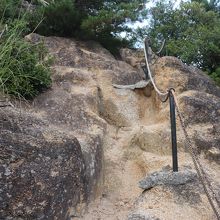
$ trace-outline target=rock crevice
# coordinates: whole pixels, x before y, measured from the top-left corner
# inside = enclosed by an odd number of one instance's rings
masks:
[[[211,211],[206,211],[208,204],[201,192],[201,199],[195,201],[192,208],[182,197],[178,197],[176,192],[184,193],[189,188],[165,189],[159,185],[144,194],[138,187],[138,181],[148,174],[154,172],[171,163],[170,144],[169,107],[167,103],[161,103],[149,83],[145,88],[126,89],[131,84],[136,85],[145,78],[139,62],[143,59],[140,50],[135,53],[131,51],[122,53],[122,60],[116,60],[110,53],[95,42],[81,42],[74,40],[55,37],[43,37],[35,34],[31,34],[25,38],[34,43],[44,42],[55,61],[52,67],[53,84],[51,89],[38,96],[30,105],[16,103],[14,108],[8,106],[2,109],[0,117],[1,128],[0,185],[0,201],[0,219],[75,219],[94,220],[103,219],[107,220],[126,219],[174,219],[168,208],[168,204],[172,206],[174,216],[180,215],[178,219],[208,219],[213,217]],[[198,70],[188,67],[175,58],[171,57],[164,57],[154,60],[153,70],[158,87],[165,90],[170,87],[175,87],[180,106],[186,120],[187,128],[194,143],[198,149],[198,153],[205,164],[207,171],[215,176],[215,182],[219,181],[220,177],[217,172],[219,160],[219,141],[220,127],[219,118],[220,89],[206,76]],[[178,123],[178,141],[180,162],[184,165],[192,165],[189,155],[185,151],[185,141]],[[197,198],[199,187],[198,183],[198,190],[190,191]],[[125,85],[121,88],[115,88],[112,84]]]

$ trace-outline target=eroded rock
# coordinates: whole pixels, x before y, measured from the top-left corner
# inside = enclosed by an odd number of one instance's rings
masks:
[[[33,115],[25,113],[21,110],[17,110],[7,109],[7,113],[1,114],[0,118],[1,124],[1,139],[0,143],[1,147],[0,168],[1,174],[0,178],[1,190],[0,196],[1,200],[0,205],[0,219],[64,219],[68,218],[70,208],[75,206],[82,200],[86,198],[85,190],[87,185],[85,175],[85,161],[82,153],[80,144],[76,138],[65,135],[55,129],[50,128],[48,124]],[[47,137],[48,129],[49,128],[50,138]]]
[[[97,187],[101,181],[103,169],[103,145],[107,148],[108,161],[105,161],[109,184],[106,188],[112,193],[115,200],[109,202],[110,194],[106,196],[108,206],[105,220],[114,219],[109,215],[114,207],[114,215],[126,217],[132,206],[133,195],[137,195],[141,190],[134,189],[136,183],[146,171],[155,171],[165,165],[170,158],[170,132],[168,103],[161,104],[151,86],[130,90],[113,88],[112,84],[127,85],[136,84],[146,78],[138,63],[144,58],[141,50],[134,63],[131,58],[126,59],[126,52],[122,57],[126,62],[114,58],[110,53],[95,42],[80,42],[73,39],[67,39],[56,37],[44,37],[34,34],[25,37],[33,43],[44,42],[55,59],[52,69],[53,84],[51,89],[37,97],[31,105],[17,104],[4,107],[0,117],[1,127],[1,155],[0,159],[1,175],[0,183],[3,187],[3,201],[1,205],[1,218],[16,219],[69,219],[69,215],[80,216],[76,207],[82,200],[88,202],[93,196],[97,195]],[[169,87],[175,87],[181,110],[184,114],[188,130],[191,138],[198,148],[198,152],[205,152],[210,159],[218,162],[219,136],[220,132],[219,119],[219,90],[210,79],[198,70],[183,64],[176,58],[165,57],[156,59],[153,69],[158,87],[165,91]],[[210,211],[206,213],[207,203],[202,201],[199,192],[191,190],[183,185],[177,185],[164,191],[163,187],[158,186],[159,194],[154,188],[141,197],[136,208],[141,210],[146,209],[151,217],[156,216],[163,220],[164,212],[167,219],[174,219],[167,208],[167,204],[172,204],[174,216],[180,216],[180,219],[191,218],[200,219],[202,213],[206,219],[210,219]],[[149,216],[134,210],[133,217],[144,218]],[[118,209],[115,205],[120,202],[121,195],[125,210]],[[179,147],[184,148],[184,138],[178,136]],[[196,210],[190,206],[199,203]],[[111,186],[120,191],[113,192]],[[98,216],[105,207],[99,212],[93,212]],[[112,126],[111,134],[106,134]],[[131,196],[128,191],[136,191]],[[157,207],[158,202],[162,211]],[[130,51],[127,56],[132,57]],[[185,209],[187,213],[181,212]],[[118,215],[119,210],[123,212]]]
[[[36,34],[31,34],[25,38],[33,43],[43,42],[47,47],[50,53],[54,58],[54,63],[51,68],[53,72],[52,76],[53,82],[51,89],[41,94],[29,105],[15,103],[15,107],[5,107],[0,119],[1,125],[1,157],[0,165],[2,173],[0,182],[3,186],[1,196],[2,201],[0,218],[7,219],[68,219],[71,212],[80,202],[87,202],[95,195],[102,176],[103,166],[103,143],[105,138],[107,122],[119,126],[129,126],[132,121],[138,120],[139,112],[136,108],[138,101],[137,97],[131,92],[117,93],[113,90],[112,83],[135,83],[143,78],[143,73],[122,61],[118,61],[105,49],[95,42],[84,42],[56,37],[43,37]]]
[[[155,80],[159,88],[164,91],[168,88],[175,88],[176,94],[180,109],[181,113],[183,114],[185,123],[188,129],[189,134],[196,148],[198,148],[199,152],[204,152],[206,155],[212,147],[219,149],[220,144],[219,140],[220,122],[219,123],[220,117],[220,89],[206,74],[194,67],[188,66],[184,64],[176,58],[172,57],[162,57],[154,64],[152,69],[155,74]],[[161,111],[160,120],[162,120],[166,114],[164,113],[170,110],[164,109],[163,104],[159,104],[159,100],[156,100]],[[220,160],[215,157],[216,163]]]

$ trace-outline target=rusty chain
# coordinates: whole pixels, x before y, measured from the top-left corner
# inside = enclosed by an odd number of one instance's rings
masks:
[[[167,92],[163,92],[158,89],[154,81],[150,68],[149,61],[150,57],[149,50],[149,39],[145,37],[144,42],[144,49],[145,59],[149,77],[157,94],[158,94],[159,98],[162,102],[166,102],[169,97],[170,93],[172,94],[176,108],[177,114],[179,118],[181,126],[185,136],[187,149],[191,156],[193,161],[193,163],[199,178],[202,184],[204,191],[213,210],[218,220],[220,220],[220,215],[216,207],[217,205],[220,211],[220,201],[218,200],[216,195],[209,180],[208,179],[206,174],[201,164],[199,159],[194,151],[191,140],[190,139],[188,133],[186,129],[184,117],[180,111],[180,110],[175,93],[175,89],[168,89]],[[215,203],[214,204],[213,197],[215,201]]]
[[[205,192],[209,202],[213,210],[216,215],[217,219],[220,220],[220,215],[213,201],[213,197],[215,201],[219,209],[220,209],[220,204],[214,191],[209,180],[208,179],[206,174],[199,160],[199,159],[194,151],[191,140],[190,139],[188,133],[186,129],[184,117],[181,113],[180,110],[175,93],[172,89],[171,91],[172,95],[173,95],[176,108],[177,114],[179,118],[182,129],[184,133],[187,144],[186,144],[188,151],[189,152],[191,156],[197,173],[202,184],[203,188]],[[211,197],[211,195],[209,191],[211,191],[212,195]],[[206,185],[207,183],[208,187]]]

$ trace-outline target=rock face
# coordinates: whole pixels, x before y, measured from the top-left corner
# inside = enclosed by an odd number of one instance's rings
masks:
[[[74,40],[55,37],[43,37],[35,34],[31,34],[25,38],[34,43],[44,42],[54,59],[54,63],[51,67],[53,83],[52,88],[38,96],[32,103],[14,102],[14,107],[6,105],[0,108],[1,137],[0,144],[0,219],[78,219],[92,220],[103,219],[107,220],[122,219],[164,219],[162,213],[166,213],[166,220],[173,219],[167,211],[166,202],[172,204],[175,215],[182,212],[181,219],[199,218],[210,219],[211,214],[207,209],[207,202],[192,190],[187,194],[189,187],[184,188],[178,187],[169,191],[159,188],[142,195],[137,183],[147,174],[160,169],[170,161],[170,132],[168,103],[161,104],[151,85],[147,83],[146,88],[139,88],[125,89],[131,84],[136,85],[146,78],[139,64],[143,59],[140,50],[134,58],[130,50],[125,50],[122,54],[122,60],[116,60],[110,53],[95,42],[81,42]],[[170,57],[164,57],[154,61],[153,70],[155,74],[155,80],[160,88],[175,87],[180,106],[184,114],[188,130],[193,141],[199,149],[198,153],[205,153],[209,160],[219,162],[220,131],[219,110],[220,91],[207,76],[195,69],[184,65],[177,59]],[[101,194],[93,209],[79,219],[82,210],[78,205],[83,203],[90,204],[94,197]],[[190,162],[183,159],[185,142],[182,133],[178,130],[178,144],[182,162]],[[190,195],[196,195],[197,201],[193,200],[195,207],[190,207],[187,201],[191,199]],[[210,172],[218,181],[219,174],[207,163]],[[114,88],[112,84],[125,85],[120,88]],[[164,199],[158,199],[159,192],[164,195]],[[160,202],[160,209],[154,205]]]
[[[127,116],[121,112],[120,105],[120,100],[112,100],[110,91],[106,91],[107,95],[103,94],[102,88],[105,82],[109,84],[115,83],[124,84],[136,83],[143,78],[143,74],[122,61],[117,61],[110,53],[95,42],[84,43],[62,38],[52,37],[47,38],[32,34],[25,38],[34,43],[44,42],[54,59],[54,63],[51,68],[53,72],[53,83],[52,88],[39,96],[30,105],[14,103],[15,107],[5,106],[1,114],[1,130],[0,183],[1,187],[0,200],[0,219],[67,219],[71,216],[77,215],[74,208],[81,202],[88,202],[96,193],[102,175],[103,159],[103,144],[106,132],[107,122],[121,126],[128,125],[131,120],[136,120],[136,115],[127,107]],[[130,94],[130,100],[134,99]]]
[[[47,125],[38,120],[31,115],[20,112],[9,110],[8,114],[1,114],[1,124],[4,128],[1,132],[1,162],[0,166],[1,174],[1,194],[0,213],[1,219],[35,219],[51,219],[52,216],[58,219],[65,219],[70,212],[70,208],[76,206],[79,202],[84,193],[86,184],[85,173],[85,163],[79,142],[76,138],[69,138],[54,130],[50,130],[51,138],[50,140],[44,137],[46,133]],[[19,119],[15,118],[19,115]],[[10,121],[7,120],[10,116]]]
[[[163,57],[157,61],[153,67],[153,72],[154,70],[156,76],[155,79],[159,87],[163,89],[172,87],[175,88],[180,107],[180,109],[184,116],[185,122],[188,128],[188,131],[195,145],[199,152],[203,151],[209,158],[215,159],[216,162],[220,162],[219,159],[218,153],[220,146],[220,110],[220,88],[216,86],[212,80],[206,75],[204,73],[193,67],[189,67],[180,62],[178,59],[171,57]]]
[[[162,167],[172,163],[171,158],[170,124],[169,115],[169,107],[168,103],[161,103],[149,83],[145,89],[140,89],[134,88],[138,83],[128,86],[126,82],[120,81],[124,86],[114,86],[115,90],[110,89],[112,85],[106,84],[101,88],[103,99],[109,98],[112,103],[116,103],[120,100],[122,104],[116,104],[117,108],[112,109],[110,104],[105,106],[106,111],[111,113],[105,115],[105,119],[112,125],[116,126],[116,130],[115,134],[108,130],[109,136],[108,143],[104,152],[106,164],[105,171],[105,179],[103,195],[93,202],[87,214],[80,219],[87,220],[106,219],[104,220],[129,219],[161,219],[172,220],[177,218],[182,219],[208,220],[214,218],[213,213],[207,201],[200,182],[196,177],[196,173],[195,169],[185,171],[181,171],[175,175],[169,171],[158,172]],[[203,73],[197,69],[185,65],[175,58],[171,57],[164,57],[154,60],[152,67],[158,87],[165,91],[170,87],[174,87],[176,91],[176,95],[187,126],[187,130],[193,143],[200,159],[217,196],[220,192],[219,181],[220,183],[220,175],[216,173],[219,168],[219,143],[218,134],[213,132],[212,128],[219,128],[218,105],[220,100],[219,95],[219,88]],[[177,131],[179,165],[193,168],[193,164],[189,154],[187,155],[185,139],[178,120],[177,121]],[[122,50],[122,59],[135,68],[140,69],[140,62],[144,59],[138,52],[133,55],[131,50]],[[151,177],[149,183],[143,186],[154,187],[141,193],[134,185],[138,186],[138,182],[146,176],[156,172],[156,178],[153,182]],[[207,146],[207,149],[197,144],[204,139],[209,140],[212,144]],[[209,160],[217,162],[218,163],[211,163],[202,157],[204,153]],[[197,94],[202,94],[209,99],[203,98]],[[111,90],[112,97],[108,96]],[[128,124],[126,118],[130,119]],[[135,90],[131,94],[131,89]],[[118,120],[122,118],[126,120]],[[200,103],[197,108],[197,103]]]

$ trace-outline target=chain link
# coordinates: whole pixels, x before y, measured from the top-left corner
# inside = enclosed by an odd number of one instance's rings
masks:
[[[184,121],[184,116],[181,114],[180,109],[178,105],[177,99],[175,95],[175,91],[174,89],[170,89],[165,92],[160,91],[157,87],[154,81],[150,68],[149,62],[150,58],[149,49],[149,39],[145,37],[144,42],[144,49],[145,59],[149,77],[157,94],[158,94],[159,98],[162,102],[166,102],[170,95],[172,95],[174,99],[174,101],[176,108],[177,114],[179,118],[181,126],[183,130],[185,136],[187,149],[191,156],[197,173],[200,180],[202,184],[204,191],[213,210],[216,215],[217,219],[220,220],[220,215],[216,207],[216,205],[217,205],[220,211],[220,200],[219,202],[215,193],[209,180],[208,179],[206,174],[195,152],[188,134]],[[214,198],[216,204],[214,204],[213,199]]]
[[[178,105],[177,99],[173,90],[171,90],[172,95],[173,95],[176,108],[177,114],[179,118],[181,126],[183,130],[186,140],[187,144],[186,145],[189,152],[191,156],[196,170],[202,184],[207,197],[210,204],[213,210],[216,215],[217,219],[220,220],[220,215],[213,201],[213,197],[215,201],[218,208],[220,208],[220,204],[214,191],[209,180],[208,179],[206,174],[199,160],[199,159],[193,149],[192,144],[187,131],[186,128],[184,121],[184,116],[181,114],[180,109]],[[212,195],[211,197],[211,195],[209,191],[211,191]],[[208,187],[206,185],[207,183]],[[208,188],[209,186],[209,190]]]

